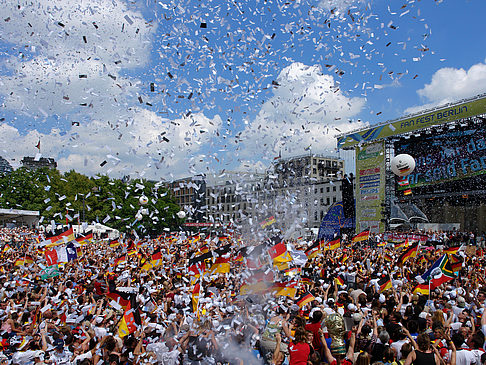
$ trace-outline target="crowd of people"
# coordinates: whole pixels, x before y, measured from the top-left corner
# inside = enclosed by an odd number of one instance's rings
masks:
[[[485,260],[481,249],[466,245],[470,240],[448,242],[457,246],[436,248],[416,239],[416,232],[379,238],[388,240],[371,244],[349,240],[327,242],[307,242],[301,239],[285,242],[276,237],[258,242],[235,236],[215,237],[168,235],[150,239],[97,240],[87,236],[72,240],[69,234],[48,239],[36,231],[25,228],[4,229],[0,230],[1,257],[0,294],[1,343],[0,364],[236,364],[288,364],[293,365],[332,364],[486,364],[485,344],[486,318],[483,314],[486,303]],[[435,280],[447,271],[451,275],[437,284]],[[436,263],[440,264],[431,275],[423,277]]]

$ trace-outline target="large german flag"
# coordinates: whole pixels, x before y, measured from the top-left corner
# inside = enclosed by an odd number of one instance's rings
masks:
[[[217,258],[216,258],[209,271],[212,273],[229,273],[230,271],[230,258],[219,257]]]
[[[121,338],[135,332],[136,331],[142,327],[141,319],[139,309],[135,299],[135,295],[131,295],[129,301],[128,305],[120,322],[118,334]]]
[[[398,265],[402,265],[410,258],[416,257],[418,250],[418,243],[415,243],[413,244],[401,254],[397,260]]]
[[[365,241],[369,239],[370,229],[368,228],[369,229],[365,230],[353,237],[352,242],[353,243],[355,243]]]

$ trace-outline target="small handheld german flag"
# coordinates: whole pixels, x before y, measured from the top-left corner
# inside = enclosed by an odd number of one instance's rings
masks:
[[[381,278],[378,282],[379,288],[380,288],[380,292],[382,292],[388,289],[392,288],[392,284],[391,279],[389,275],[384,276],[386,277]]]
[[[339,275],[337,275],[339,276],[335,278],[335,280],[337,283],[337,284],[341,286],[345,284],[346,281],[343,275],[341,274]]]
[[[310,292],[309,292],[307,291],[303,293],[302,294],[297,301],[297,305],[301,308],[310,302],[316,299],[315,298]]]

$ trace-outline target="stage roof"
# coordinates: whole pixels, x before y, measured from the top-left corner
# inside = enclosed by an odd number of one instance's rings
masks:
[[[354,149],[358,144],[367,143],[417,131],[462,119],[476,116],[486,114],[486,94],[482,94],[470,99],[466,99],[432,109],[425,110],[422,112],[410,115],[366,128],[337,136],[337,147],[344,149]]]

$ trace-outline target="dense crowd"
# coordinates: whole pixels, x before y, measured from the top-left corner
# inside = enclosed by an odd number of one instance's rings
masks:
[[[481,249],[469,245],[470,235],[456,235],[442,247],[430,245],[441,233],[420,234],[427,239],[417,239],[417,232],[376,237],[378,242],[352,242],[351,237],[330,245],[325,242],[307,242],[301,239],[285,242],[276,237],[260,242],[247,241],[237,236],[213,237],[167,235],[152,239],[95,240],[89,237],[47,239],[37,232],[25,228],[5,229],[0,230],[2,260],[0,282],[1,353],[0,364],[284,364],[486,364],[485,344],[486,316],[482,316],[486,301],[485,260]]]

